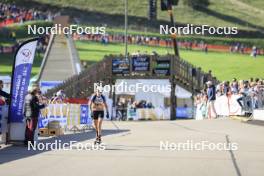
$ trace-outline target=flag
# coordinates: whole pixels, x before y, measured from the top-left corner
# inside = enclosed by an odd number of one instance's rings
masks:
[[[38,38],[34,38],[25,42],[20,45],[16,52],[14,60],[12,76],[11,87],[11,99],[9,113],[9,123],[16,122],[21,123],[23,120],[23,113],[24,99],[27,93],[29,84],[33,61],[34,61],[35,52],[38,40]]]

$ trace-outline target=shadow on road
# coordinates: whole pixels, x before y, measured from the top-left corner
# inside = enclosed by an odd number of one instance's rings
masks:
[[[15,160],[22,159],[36,155],[46,152],[50,151],[52,150],[28,150],[28,148],[23,146],[11,146],[13,145],[0,149],[0,165],[4,163],[10,162]],[[69,143],[72,141],[80,142],[92,139],[96,138],[95,137],[95,131],[89,131],[89,132],[70,134],[68,134],[60,136],[47,139],[40,140],[39,143],[47,144],[48,143],[52,143],[57,140],[58,141],[60,140],[62,145],[64,143]],[[103,136],[114,135],[124,133],[130,131],[125,129],[116,130],[112,130],[106,129],[108,130],[103,130],[102,134]]]

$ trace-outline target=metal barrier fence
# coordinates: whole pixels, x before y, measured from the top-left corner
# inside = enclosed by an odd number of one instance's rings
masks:
[[[243,111],[247,112],[252,113],[254,109],[263,109],[264,107],[264,92],[260,92],[259,97],[258,95],[253,97],[251,96],[242,97],[243,107]]]
[[[40,129],[40,133],[41,135],[44,131],[42,133],[41,129],[46,129],[46,133],[48,133],[50,129],[51,130],[58,130],[69,131],[73,130],[74,132],[92,128],[92,120],[90,115],[89,108],[87,104],[49,104],[46,108],[42,109],[40,114],[38,124],[38,128]]]
[[[264,107],[264,98],[259,99],[255,99],[255,98],[250,96],[242,97],[241,101],[242,105],[242,107],[239,105],[238,100],[242,96],[238,95],[232,95],[228,97],[224,95],[217,97],[215,102],[214,104],[217,116],[243,116],[247,114],[247,113],[252,114],[254,110],[259,109],[263,109]],[[202,119],[207,118],[208,105],[202,102],[196,105],[196,116],[195,114],[196,119]]]

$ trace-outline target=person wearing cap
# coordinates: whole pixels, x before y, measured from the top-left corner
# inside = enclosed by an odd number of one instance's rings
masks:
[[[52,102],[50,102],[54,104],[58,103],[59,104],[64,103],[65,98],[66,96],[63,90],[62,89],[58,91],[53,98]]]
[[[26,95],[24,105],[24,119],[26,123],[25,136],[25,142],[24,140],[25,145],[28,145],[28,142],[34,142],[34,135],[36,127],[37,127],[40,110],[46,106],[45,104],[41,104],[39,100],[38,95],[40,91],[39,87],[35,86],[34,86],[30,92]]]
[[[205,84],[207,84],[207,89],[208,105],[208,112],[207,114],[209,119],[216,118],[217,114],[216,115],[215,105],[214,105],[216,98],[216,91],[215,87],[212,82],[213,81],[209,81]]]
[[[91,115],[93,119],[95,128],[96,130],[96,137],[95,144],[100,144],[101,142],[101,132],[102,124],[104,116],[104,109],[107,112],[106,117],[109,118],[108,106],[107,105],[105,96],[102,93],[102,89],[98,88],[96,91],[96,93],[92,95],[90,100],[89,103],[91,110]]]

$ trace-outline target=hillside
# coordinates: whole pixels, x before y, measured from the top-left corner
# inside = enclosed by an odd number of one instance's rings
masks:
[[[210,0],[211,3],[207,10],[194,10],[183,5],[181,0],[180,1],[179,5],[174,8],[175,19],[179,23],[190,23],[198,25],[202,24],[206,24],[214,26],[237,26],[241,29],[247,29],[254,30],[258,29],[263,30],[264,26],[263,16],[264,14],[264,0],[220,0]],[[52,9],[56,11],[59,9],[63,13],[71,14],[76,17],[80,17],[88,23],[92,23],[96,22],[105,23],[109,25],[117,25],[115,24],[123,25],[124,1],[122,0],[105,0],[101,1],[93,0],[60,0],[56,1],[52,0],[26,0],[27,4],[22,0],[3,0],[10,2],[16,2],[17,4],[47,9]],[[129,25],[137,25],[137,23],[143,24],[148,22],[146,19],[148,11],[148,0],[128,0],[128,13],[130,17]],[[168,13],[160,11],[160,1],[158,1],[158,20],[163,21],[163,20],[168,21]]]

